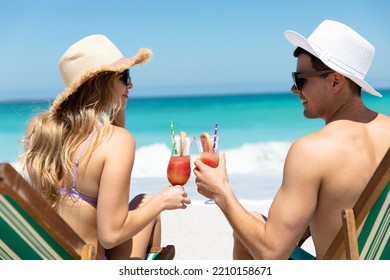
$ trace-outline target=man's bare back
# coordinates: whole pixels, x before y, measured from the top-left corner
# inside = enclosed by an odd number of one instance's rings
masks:
[[[378,115],[375,119],[368,123],[361,123],[343,120],[333,122],[324,127],[321,131],[309,136],[303,140],[305,145],[312,142],[314,150],[312,152],[318,153],[319,180],[320,178],[317,206],[310,224],[310,229],[317,254],[317,258],[321,259],[341,226],[341,220],[340,216],[341,210],[348,207],[352,207],[362,192],[388,148],[390,141],[390,118],[383,115]]]

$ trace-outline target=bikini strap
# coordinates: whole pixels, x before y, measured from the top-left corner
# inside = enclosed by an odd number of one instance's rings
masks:
[[[98,128],[96,126],[92,132],[91,132],[87,138],[82,144],[81,149],[80,149],[77,157],[75,163],[73,170],[73,174],[72,187],[73,190],[76,190],[76,184],[77,172],[79,164],[80,159],[82,154],[85,149],[87,144],[90,140],[93,135],[94,134],[95,134]]]

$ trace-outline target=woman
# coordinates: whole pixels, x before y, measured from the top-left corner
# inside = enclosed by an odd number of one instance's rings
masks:
[[[130,188],[130,180],[135,154],[135,141],[131,133],[124,129],[124,111],[128,98],[128,92],[133,86],[129,73],[129,68],[149,61],[152,55],[150,49],[141,49],[134,57],[125,58],[113,43],[104,35],[92,35],[81,40],[70,47],[64,54],[59,62],[60,71],[65,84],[65,89],[55,100],[49,111],[40,114],[31,122],[27,130],[28,144],[24,156],[25,164],[31,183],[84,240],[88,243],[97,245],[99,256],[109,259],[144,259],[148,248],[152,246],[159,246],[161,237],[160,213],[165,210],[184,208],[190,201],[182,186],[166,187],[154,196],[143,194],[136,196],[129,204]]]

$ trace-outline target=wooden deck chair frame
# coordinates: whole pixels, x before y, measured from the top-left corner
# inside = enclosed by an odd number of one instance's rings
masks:
[[[63,219],[49,205],[23,178],[9,163],[0,163],[0,259],[96,259],[96,247],[85,243]]]
[[[95,246],[85,243],[78,235],[37,192],[24,179],[9,163],[0,163],[0,259],[72,259],[93,260],[97,258]],[[146,259],[160,260],[173,259],[175,255],[175,248],[172,244],[165,247],[153,247],[148,254]]]
[[[388,260],[390,253],[389,234],[390,212],[389,205],[390,195],[389,191],[390,185],[390,147],[386,154],[359,198],[353,208],[344,209],[341,214],[343,225],[336,236],[325,255],[323,259],[340,259],[345,251],[346,259],[375,259],[380,257],[374,255],[362,254],[359,251],[358,240],[360,232],[365,225],[371,229],[378,231],[370,242],[377,242],[381,239],[383,239],[381,250],[384,258]],[[376,209],[370,213],[373,208],[381,206],[383,219],[381,229],[379,230],[367,221],[371,220],[370,214],[375,215],[380,211]]]

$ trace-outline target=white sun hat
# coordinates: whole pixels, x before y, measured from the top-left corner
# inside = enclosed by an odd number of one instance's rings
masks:
[[[366,75],[373,60],[375,52],[375,47],[355,31],[343,23],[331,20],[325,20],[319,25],[307,39],[297,32],[290,30],[285,31],[285,36],[290,43],[297,47],[301,47],[318,58],[331,69],[347,77],[360,86],[365,91],[373,95],[381,97],[382,95],[372,87],[364,80]]]
[[[51,112],[55,112],[60,108],[62,103],[67,100],[69,96],[73,94],[83,83],[96,74],[110,71],[119,73],[131,67],[148,62],[152,56],[152,50],[145,48],[140,49],[136,55],[127,59],[114,44],[104,35],[97,34],[86,37],[77,42],[68,48],[59,61],[59,67],[61,75],[65,85],[65,90],[57,96],[50,109]]]

